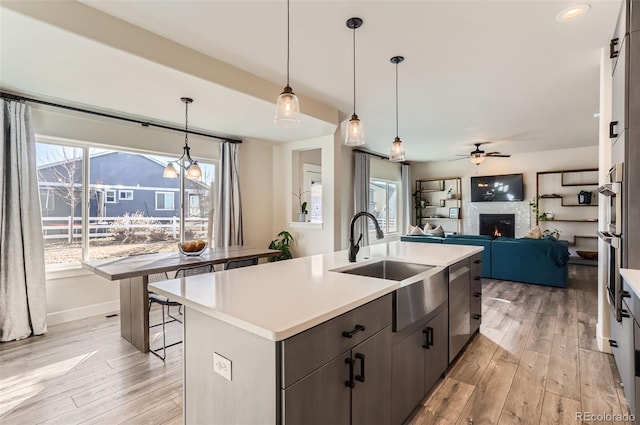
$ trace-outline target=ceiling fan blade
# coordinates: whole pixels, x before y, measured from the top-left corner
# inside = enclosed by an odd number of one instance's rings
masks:
[[[465,155],[465,156],[461,158],[457,158],[448,160],[449,162],[456,161],[464,159],[466,159],[469,157]]]
[[[463,154],[465,155],[461,154],[457,154],[456,156],[465,157],[469,157],[469,155],[467,154]]]
[[[493,151],[495,152],[488,152],[484,155],[487,156],[491,156],[497,154],[501,154],[501,152]]]
[[[512,155],[502,154],[496,154],[492,155],[485,155],[488,157],[500,157],[507,158],[511,156]]]

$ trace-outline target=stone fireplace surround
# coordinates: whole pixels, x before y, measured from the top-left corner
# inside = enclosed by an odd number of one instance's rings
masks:
[[[480,214],[515,214],[515,222],[514,237],[519,238],[523,237],[530,231],[531,217],[531,210],[528,202],[523,201],[517,202],[468,202],[464,212],[464,234],[475,235],[480,235],[479,222],[479,218]]]

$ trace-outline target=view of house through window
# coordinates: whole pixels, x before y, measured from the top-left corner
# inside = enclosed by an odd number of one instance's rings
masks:
[[[180,239],[180,179],[163,178],[162,173],[167,161],[173,158],[114,150],[83,148],[38,143],[36,148],[45,244],[45,259],[47,265],[81,261],[83,236],[88,238],[88,252],[85,259],[100,259],[148,253],[176,251],[176,244]],[[213,228],[213,198],[215,165],[198,161],[204,176],[199,180],[185,180],[185,239],[207,239],[209,228]],[[88,191],[89,203],[84,219],[88,222],[88,235],[82,235],[82,196],[84,191]],[[88,187],[83,187],[83,156],[86,149],[89,155],[89,178]]]
[[[376,179],[371,179],[369,191],[369,211],[376,217],[379,224],[385,234],[397,232],[398,228],[397,220],[398,214],[398,194],[399,182],[392,182]],[[369,227],[371,233],[375,231],[374,225],[370,222]]]

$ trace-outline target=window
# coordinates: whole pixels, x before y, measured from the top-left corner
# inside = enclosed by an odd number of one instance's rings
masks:
[[[47,266],[90,260],[159,252],[176,252],[176,241],[180,240],[180,179],[165,179],[161,174],[167,162],[173,158],[115,150],[88,147],[75,147],[43,143],[44,137],[40,137],[36,146],[37,166],[42,214],[42,229],[45,242],[45,262]],[[198,180],[185,180],[185,213],[187,217],[184,224],[184,238],[207,239],[210,234],[208,224],[213,218],[212,202],[214,189],[215,164],[198,161],[204,176]],[[85,157],[89,159],[90,176],[88,186],[83,186],[82,170]],[[82,209],[83,193],[88,193],[89,205]],[[89,230],[87,234],[82,233],[83,224],[87,225]],[[83,245],[88,247],[83,253]]]
[[[105,202],[108,203],[116,203],[116,190],[111,190],[107,189],[106,191],[105,189]]]
[[[398,216],[398,194],[399,182],[393,182],[376,179],[370,180],[370,188],[369,211],[376,217],[379,224],[385,234],[397,232],[398,228],[397,222]],[[370,223],[369,228],[371,232],[375,231],[374,225]]]
[[[159,211],[174,210],[174,192],[155,192],[155,209]]]

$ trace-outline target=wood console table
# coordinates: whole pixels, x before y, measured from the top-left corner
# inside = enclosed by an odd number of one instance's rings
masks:
[[[232,246],[224,248],[209,248],[199,256],[185,256],[177,252],[148,254],[82,262],[82,266],[111,281],[120,280],[120,308],[121,336],[143,352],[149,352],[148,288],[148,276],[153,274],[174,271],[180,268],[210,264],[223,264],[231,260],[255,257],[263,258],[278,255],[280,251],[271,249],[249,248],[242,246]]]

